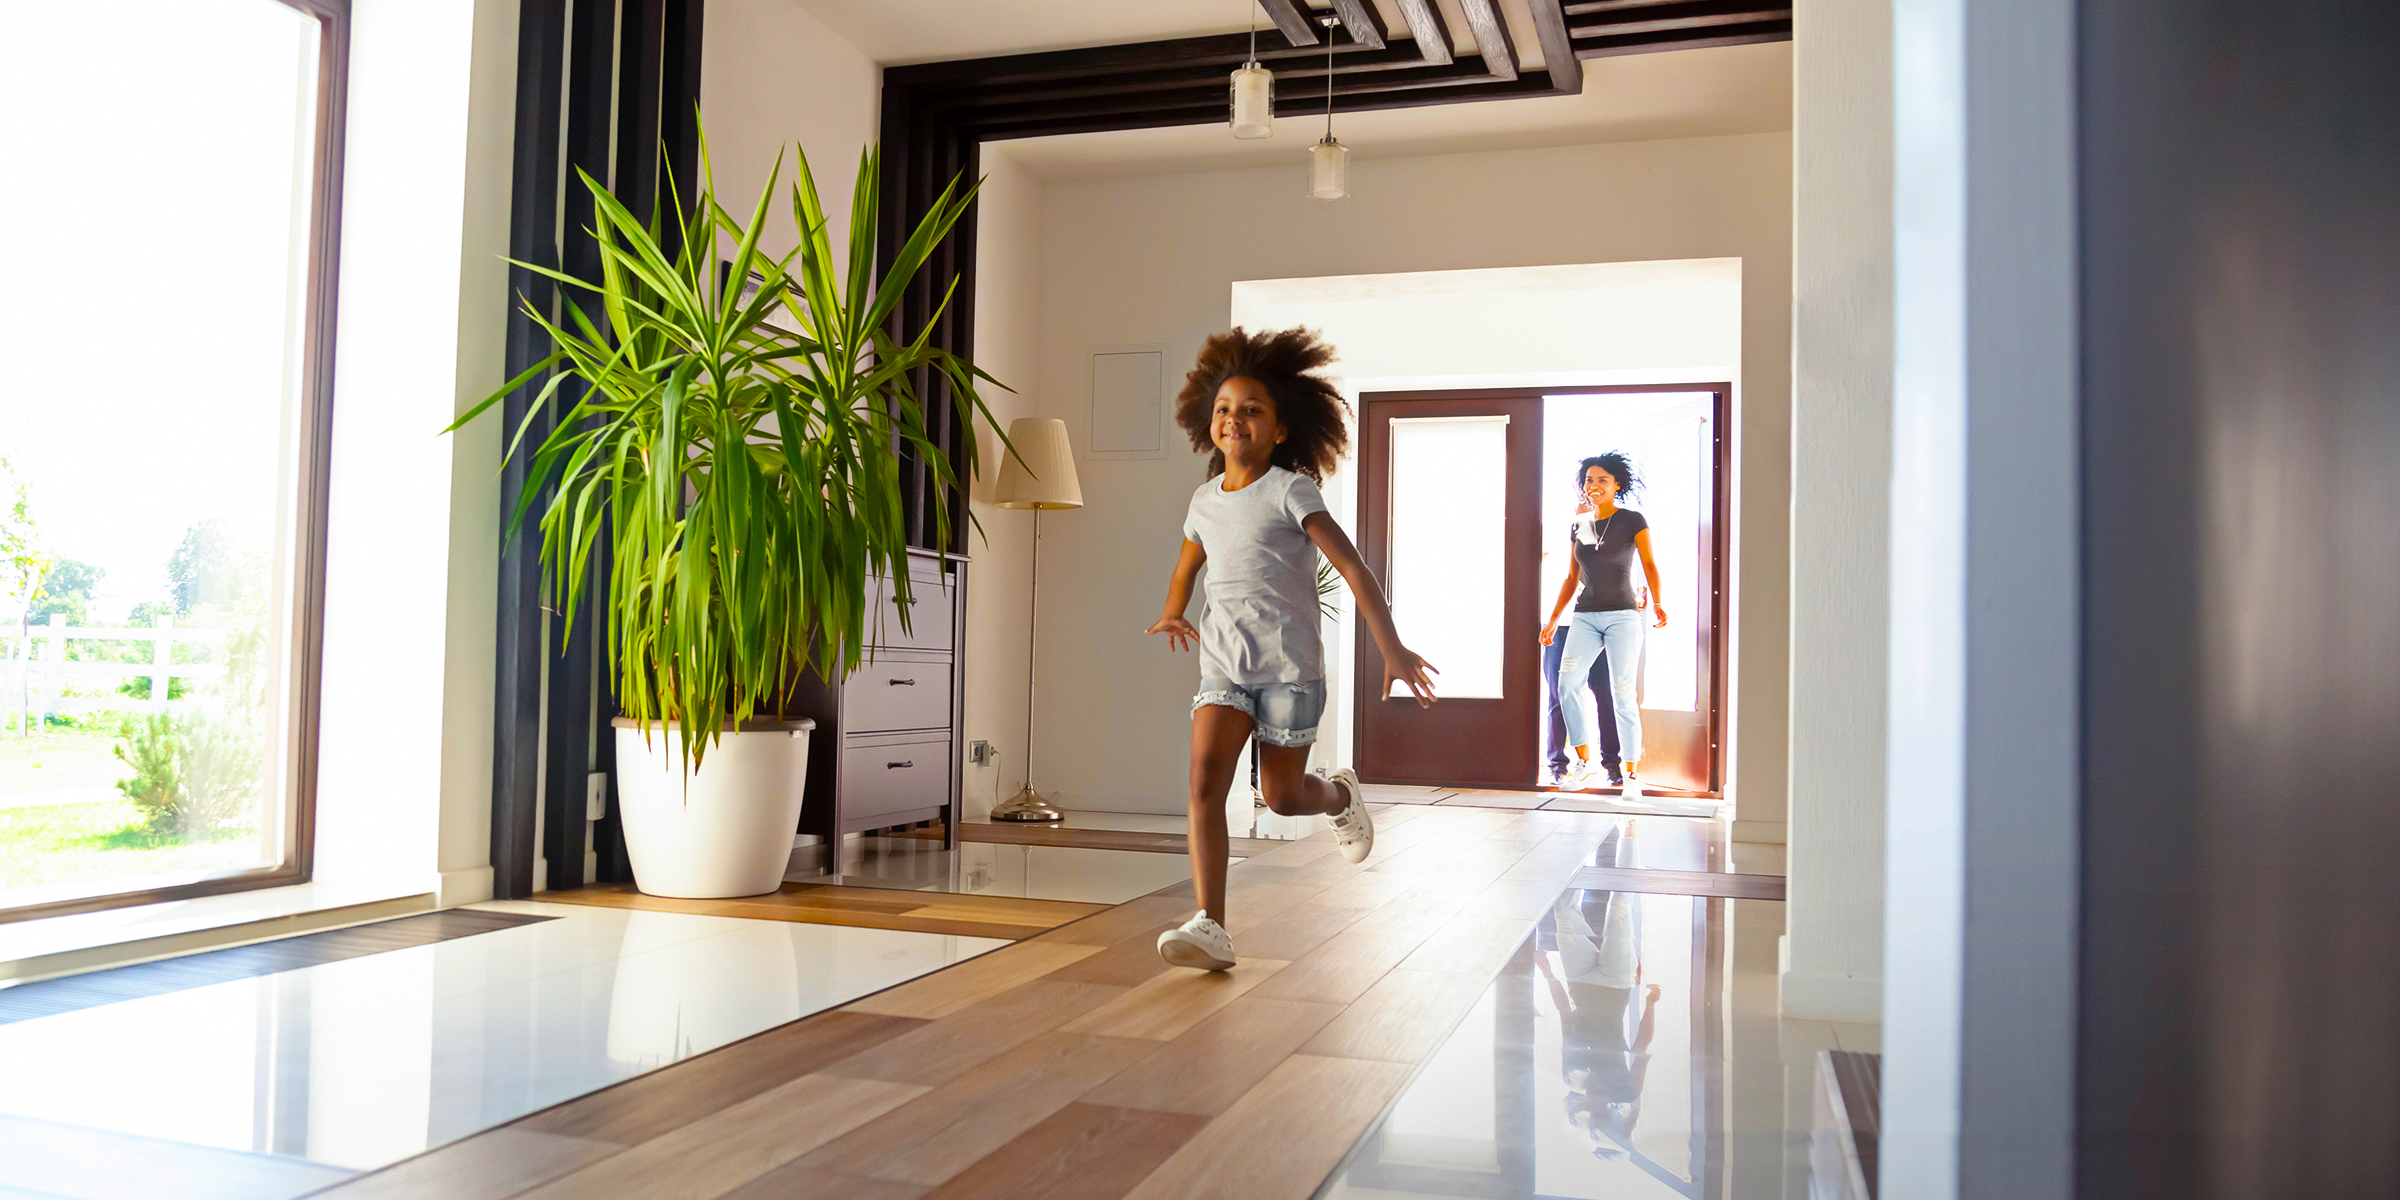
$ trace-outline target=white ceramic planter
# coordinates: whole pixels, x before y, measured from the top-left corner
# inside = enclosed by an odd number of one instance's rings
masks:
[[[718,898],[772,893],[782,884],[803,803],[808,743],[814,721],[754,722],[737,732],[727,732],[708,750],[697,774],[684,771],[679,728],[654,724],[645,732],[625,718],[616,719],[619,804],[636,885],[645,893],[669,897]]]

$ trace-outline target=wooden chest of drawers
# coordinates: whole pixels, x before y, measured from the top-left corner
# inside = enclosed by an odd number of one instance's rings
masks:
[[[837,683],[816,675],[805,682],[794,713],[818,722],[810,747],[806,797],[799,831],[833,842],[844,834],[940,818],[952,832],[957,825],[963,747],[960,726],[963,691],[959,677],[967,560],[959,556],[912,552],[909,566],[915,605],[905,630],[887,587],[870,587],[868,648],[859,670]]]

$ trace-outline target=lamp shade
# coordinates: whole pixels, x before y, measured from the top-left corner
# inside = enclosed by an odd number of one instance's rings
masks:
[[[993,499],[1000,507],[1014,509],[1069,509],[1083,506],[1067,428],[1062,419],[1029,417],[1012,420],[1008,435],[1016,453],[1004,455]]]
[[[1349,194],[1347,175],[1349,149],[1333,138],[1330,133],[1311,148],[1309,180],[1309,194],[1314,198],[1322,200],[1336,200],[1346,198]]]
[[[1233,137],[1246,140],[1265,138],[1272,135],[1274,75],[1257,61],[1249,61],[1231,73],[1229,87],[1229,123]]]

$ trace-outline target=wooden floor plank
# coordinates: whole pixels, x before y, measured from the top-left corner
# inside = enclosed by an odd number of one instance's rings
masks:
[[[524,1193],[525,1200],[713,1200],[925,1093],[927,1088],[878,1080],[812,1074],[718,1111]]]
[[[692,1059],[673,1068],[643,1075],[528,1116],[508,1128],[629,1145],[654,1139],[716,1109],[728,1107],[929,1024],[924,1020],[837,1011],[782,1026]]]
[[[1206,1117],[1077,1103],[1067,1106],[925,1195],[925,1200],[1117,1200],[1170,1157],[1208,1122]]]
[[[444,1147],[440,1153],[417,1156],[313,1194],[323,1200],[421,1200],[428,1196],[445,1200],[505,1200],[625,1150],[618,1144],[504,1126]]]
[[[1271,978],[1288,962],[1244,956],[1233,970],[1222,972],[1174,970],[1159,973],[1115,999],[1061,1027],[1063,1031],[1162,1041],[1172,1039]]]
[[[888,1200],[1116,1200],[1120,1197],[1307,1197],[1489,985],[1494,973],[1570,881],[1678,888],[1752,888],[1746,877],[1583,868],[1617,818],[1437,805],[1378,808],[1378,852],[1363,865],[1345,862],[1326,833],[1267,849],[1228,872],[1228,918],[1241,964],[1221,975],[1164,966],[1153,947],[1157,934],[1192,914],[1188,883],[1113,908],[830,885],[793,885],[774,897],[681,903],[684,910],[748,916],[754,906],[837,924],[911,921],[1010,933],[1015,944],[714,1053],[529,1117],[501,1131],[527,1140],[515,1177],[536,1196]],[[427,1154],[411,1168],[431,1179],[468,1179],[506,1144],[489,1133]],[[586,888],[583,902],[642,908],[650,898]]]
[[[1012,948],[1012,954],[984,954],[846,1005],[843,1011],[929,1019],[942,1018],[1098,952],[1098,947],[1061,943],[1024,943]]]
[[[1176,854],[1187,854],[1187,835],[1178,833],[1098,829],[1085,827],[967,822],[958,827],[960,842],[1046,846]],[[1263,853],[1285,844],[1282,840],[1229,837],[1230,854],[1240,859]]]
[[[1224,1112],[1276,1066],[1340,1014],[1343,1006],[1262,999],[1248,994],[1085,1096],[1086,1103],[1208,1116]]]
[[[807,1156],[803,1164],[825,1172],[881,1178],[927,1186],[943,1183],[1157,1048],[1152,1042],[1056,1031],[1036,1037],[965,1072],[870,1123],[837,1138]]]
[[[1301,1054],[1367,1059],[1412,1064],[1422,1061],[1441,1045],[1467,1011],[1491,985],[1489,978],[1443,971],[1399,969],[1391,972],[1298,1050]]]
[[[827,1068],[833,1073],[931,1086],[941,1084],[1025,1042],[1049,1032],[1124,993],[1126,988],[1092,984],[1063,983],[1044,979],[1033,981],[892,1039]]]
[[[1298,1055],[1284,1060],[1244,1097],[1195,1135],[1128,1194],[1126,1200],[1306,1200],[1407,1081],[1412,1068],[1398,1063]]]

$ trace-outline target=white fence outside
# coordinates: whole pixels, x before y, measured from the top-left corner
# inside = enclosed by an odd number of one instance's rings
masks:
[[[21,637],[14,629],[7,638],[6,670],[0,677],[0,711],[48,716],[101,710],[162,712],[187,710],[193,700],[169,700],[171,678],[202,680],[222,677],[225,668],[218,664],[177,664],[172,659],[176,643],[222,643],[227,633],[222,629],[174,628],[170,617],[160,616],[152,627],[113,628],[68,626],[62,615],[52,613],[47,624],[35,625]],[[69,641],[150,641],[151,651],[148,662],[69,661],[67,651]],[[148,676],[149,698],[118,695],[98,697],[66,695],[68,680],[130,678]]]

